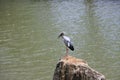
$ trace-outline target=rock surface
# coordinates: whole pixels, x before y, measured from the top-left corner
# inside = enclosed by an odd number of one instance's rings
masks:
[[[90,67],[88,66],[87,62],[83,61],[85,60],[75,58],[75,57],[70,56],[66,56],[64,57],[60,60],[56,66],[55,72],[54,73],[53,80],[105,80],[104,74],[103,76],[101,73],[100,73],[96,71]]]

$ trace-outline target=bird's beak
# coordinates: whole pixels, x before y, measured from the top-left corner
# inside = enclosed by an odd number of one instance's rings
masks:
[[[63,36],[64,34],[65,33],[61,33],[58,37],[59,38]]]
[[[58,37],[58,40],[61,36],[60,34]]]

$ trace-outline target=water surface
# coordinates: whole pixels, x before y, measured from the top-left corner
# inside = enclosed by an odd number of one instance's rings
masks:
[[[70,51],[69,54],[78,58],[86,60],[91,67],[98,71],[102,73],[106,76],[107,80],[119,80],[120,78],[120,22],[120,0],[90,0],[92,1],[84,0],[58,0],[60,1],[54,0],[0,0],[0,79],[3,80],[52,80],[53,75],[56,64],[59,59],[60,58],[65,55],[65,47],[61,40],[58,40],[57,37],[59,33],[64,31],[66,35],[68,35],[72,40],[74,44],[75,48],[74,52]]]

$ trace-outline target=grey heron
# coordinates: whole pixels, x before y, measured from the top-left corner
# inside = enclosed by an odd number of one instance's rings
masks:
[[[71,42],[70,38],[64,35],[64,33],[62,33],[57,37],[60,38],[60,36],[63,40],[65,44],[66,48],[66,57],[68,54],[68,49],[72,50],[73,51],[74,51],[74,47],[72,43]]]

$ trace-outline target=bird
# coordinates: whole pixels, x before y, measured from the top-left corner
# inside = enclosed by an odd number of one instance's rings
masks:
[[[69,49],[73,51],[74,51],[74,47],[69,37],[64,35],[63,31],[62,33],[59,33],[61,34],[57,37],[60,38],[60,36],[63,40],[66,47],[66,56],[68,56],[68,51]]]

